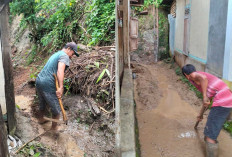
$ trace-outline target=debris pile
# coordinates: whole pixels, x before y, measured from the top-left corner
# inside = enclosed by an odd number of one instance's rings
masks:
[[[114,52],[115,51],[109,50],[105,50],[100,48],[99,50],[89,53],[85,53],[80,56],[73,61],[70,66],[69,70],[67,70],[65,75],[66,77],[65,81],[68,85],[68,87],[66,86],[67,91],[71,91],[73,93],[79,93],[84,96],[89,98],[93,98],[102,111],[110,113],[108,110],[114,111],[114,105],[115,75]]]

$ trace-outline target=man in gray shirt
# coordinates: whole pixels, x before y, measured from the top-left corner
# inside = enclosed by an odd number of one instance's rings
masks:
[[[51,108],[52,116],[53,119],[59,119],[61,110],[59,104],[58,98],[62,98],[64,87],[63,89],[64,74],[65,70],[69,67],[69,59],[71,59],[73,55],[79,56],[77,52],[77,47],[76,43],[72,42],[70,42],[65,45],[62,50],[59,51],[52,55],[42,70],[39,74],[36,79],[36,88],[39,99],[39,123],[44,123],[47,121],[44,119],[45,107],[46,109],[46,104]],[[53,74],[56,74],[58,79],[59,88],[56,90],[55,84],[55,80]],[[58,127],[56,122],[52,122],[52,125],[51,130],[56,130],[59,128]]]

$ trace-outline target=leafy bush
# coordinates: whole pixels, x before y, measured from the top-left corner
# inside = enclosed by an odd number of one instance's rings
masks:
[[[27,157],[31,156],[36,157],[40,157],[46,149],[50,150],[49,149],[45,147],[40,143],[36,142],[32,142],[28,144],[19,152],[19,154],[24,156]]]
[[[89,6],[88,11],[92,13],[88,15],[85,23],[88,27],[87,29],[87,33],[91,35],[91,40],[89,44],[90,45],[95,45],[111,43],[114,39],[115,33],[115,1],[113,0],[107,1],[109,0],[93,0],[91,3],[91,0]]]
[[[21,21],[20,27],[28,27],[31,33],[29,38],[36,44],[37,52],[42,50],[42,51],[50,49],[49,50],[50,53],[62,47],[66,42],[71,41],[76,41],[80,42],[80,40],[86,44],[92,45],[101,44],[111,43],[114,41],[115,11],[115,4],[114,0],[107,1],[105,0],[93,0],[89,1],[81,0],[78,1],[74,0],[14,0],[10,4],[10,9],[12,16],[19,15],[23,15],[23,19]],[[86,28],[81,27],[83,23]],[[91,37],[86,37],[88,33]],[[87,34],[83,33],[87,30]],[[90,38],[87,41],[86,38]]]
[[[51,43],[51,51],[61,47],[60,45],[68,41],[75,40],[74,35],[78,34],[78,21],[81,17],[84,12],[84,5],[81,5],[85,2],[80,3],[79,1],[77,4],[76,0],[62,0],[64,1],[56,0],[23,0],[25,1],[18,0],[14,0],[10,5],[10,10],[13,15],[18,15],[23,14],[23,20],[20,22],[26,22],[31,32],[30,37],[32,41],[40,46],[47,46]]]
[[[159,6],[162,2],[164,0],[144,0],[144,5],[140,7],[132,7],[132,9],[141,12],[139,11],[144,11],[145,10],[151,5],[155,5],[156,7],[160,7]]]
[[[228,121],[224,123],[224,129],[227,130],[232,136],[232,122],[228,122]]]
[[[169,57],[169,31],[168,27],[169,25],[168,21],[167,16],[163,11],[161,12],[160,10],[159,15],[159,58],[162,59],[160,60],[165,59]]]

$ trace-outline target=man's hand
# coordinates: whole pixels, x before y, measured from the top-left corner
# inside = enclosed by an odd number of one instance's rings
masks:
[[[58,88],[58,90],[56,92],[57,98],[60,98],[58,99],[62,98],[63,92],[63,88]]]
[[[204,97],[203,98],[203,105],[208,108],[208,107],[210,104],[210,99],[206,96]]]

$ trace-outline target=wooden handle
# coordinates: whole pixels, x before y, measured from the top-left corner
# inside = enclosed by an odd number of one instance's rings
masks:
[[[63,120],[66,121],[67,121],[67,117],[65,112],[61,98],[58,98],[60,107],[63,115]],[[58,80],[56,74],[53,74],[53,75],[55,79],[56,90],[58,90],[59,86],[58,84]]]
[[[209,108],[207,107],[206,107],[203,105],[200,111],[200,118],[204,118],[203,117],[204,112]],[[197,127],[200,121],[197,121],[195,124],[194,129],[197,129]]]
[[[200,121],[197,121],[195,124],[194,129],[197,129],[197,127]]]

